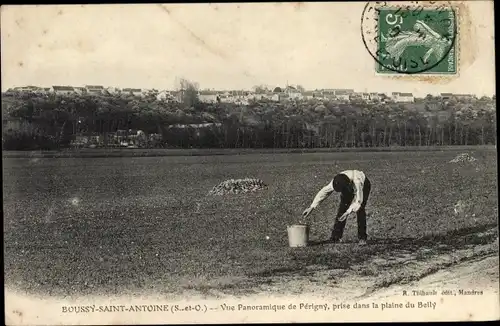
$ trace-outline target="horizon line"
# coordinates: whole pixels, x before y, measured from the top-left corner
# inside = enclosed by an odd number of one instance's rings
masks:
[[[116,88],[121,90],[129,88],[132,89],[148,90],[167,91],[180,91],[175,89],[168,89],[166,88],[162,89],[154,87],[122,87],[105,85],[93,84],[84,84],[83,86],[63,85],[40,86],[36,85],[14,86],[9,87],[2,89],[2,93],[12,89],[23,87],[28,87],[49,88],[55,86],[63,87],[67,87],[78,88],[76,87],[84,88],[92,86],[93,87],[103,87],[104,89],[111,88]],[[331,90],[350,90],[356,93],[385,93],[389,94],[393,93],[411,93],[413,96],[413,92],[396,91],[392,90],[388,91],[359,91],[353,88],[322,88],[308,89],[302,86],[304,92],[316,91]],[[276,86],[269,88],[265,85],[257,85],[251,88],[229,89],[203,88],[198,88],[198,91],[214,91],[218,92],[229,91],[253,91],[252,88],[260,86],[266,86],[266,88],[272,92],[276,88],[286,89],[289,85],[295,88],[301,84],[288,84],[288,86]],[[478,97],[485,96],[489,96],[491,97],[496,95],[496,93],[489,95],[483,95],[476,93],[464,93],[442,92],[436,93],[428,93],[422,97],[429,95],[451,94],[456,95],[470,95]],[[415,98],[419,96],[414,95]]]

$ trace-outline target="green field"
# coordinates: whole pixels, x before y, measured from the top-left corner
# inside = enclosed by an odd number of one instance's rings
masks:
[[[208,156],[134,157],[118,158],[4,158],[4,229],[5,281],[8,286],[34,293],[61,295],[147,291],[174,293],[190,290],[206,292],[212,289],[235,294],[261,290],[279,279],[301,277],[318,270],[338,271],[330,279],[336,283],[336,276],[352,273],[374,278],[383,287],[388,272],[397,273],[395,266],[375,267],[367,263],[381,257],[395,257],[403,253],[412,261],[431,259],[433,255],[449,253],[494,241],[497,236],[498,213],[496,148],[481,148],[467,151],[478,160],[472,163],[449,163],[461,150],[406,152],[293,153]],[[357,246],[355,217],[348,220],[343,244],[319,244],[300,249],[287,248],[286,226],[296,222],[317,191],[339,171],[352,168],[364,170],[372,182],[372,192],[367,206],[368,246]],[[259,177],[269,185],[268,189],[256,193],[217,197],[206,197],[211,188],[227,178]],[[319,241],[328,239],[339,197],[334,193],[314,214],[310,240]],[[393,277],[393,282],[419,277],[406,272]],[[461,200],[464,212],[454,214],[454,207]]]

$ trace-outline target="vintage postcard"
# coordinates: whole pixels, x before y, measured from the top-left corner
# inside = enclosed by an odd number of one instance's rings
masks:
[[[500,318],[496,102],[495,86],[494,1],[328,2],[63,5],[10,5],[1,7],[1,48],[5,313],[7,325],[82,325],[296,322],[459,321],[496,320]]]

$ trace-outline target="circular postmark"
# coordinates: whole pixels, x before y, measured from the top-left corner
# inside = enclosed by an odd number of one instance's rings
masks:
[[[365,4],[361,19],[361,32],[362,40],[369,53],[376,63],[376,69],[377,73],[402,74],[452,74],[457,72],[456,62],[457,55],[455,50],[457,35],[457,20],[456,13],[449,1],[398,1],[392,2],[378,1]]]

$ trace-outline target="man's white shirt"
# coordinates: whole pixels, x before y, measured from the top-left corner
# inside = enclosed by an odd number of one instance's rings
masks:
[[[343,221],[351,212],[357,212],[361,206],[363,199],[363,188],[366,178],[365,174],[361,171],[357,170],[347,170],[340,173],[345,175],[354,183],[355,189],[355,194],[350,206],[344,214],[342,219],[339,220]],[[311,208],[315,208],[324,200],[334,191],[333,184],[333,179],[329,183],[318,192],[310,206]]]

